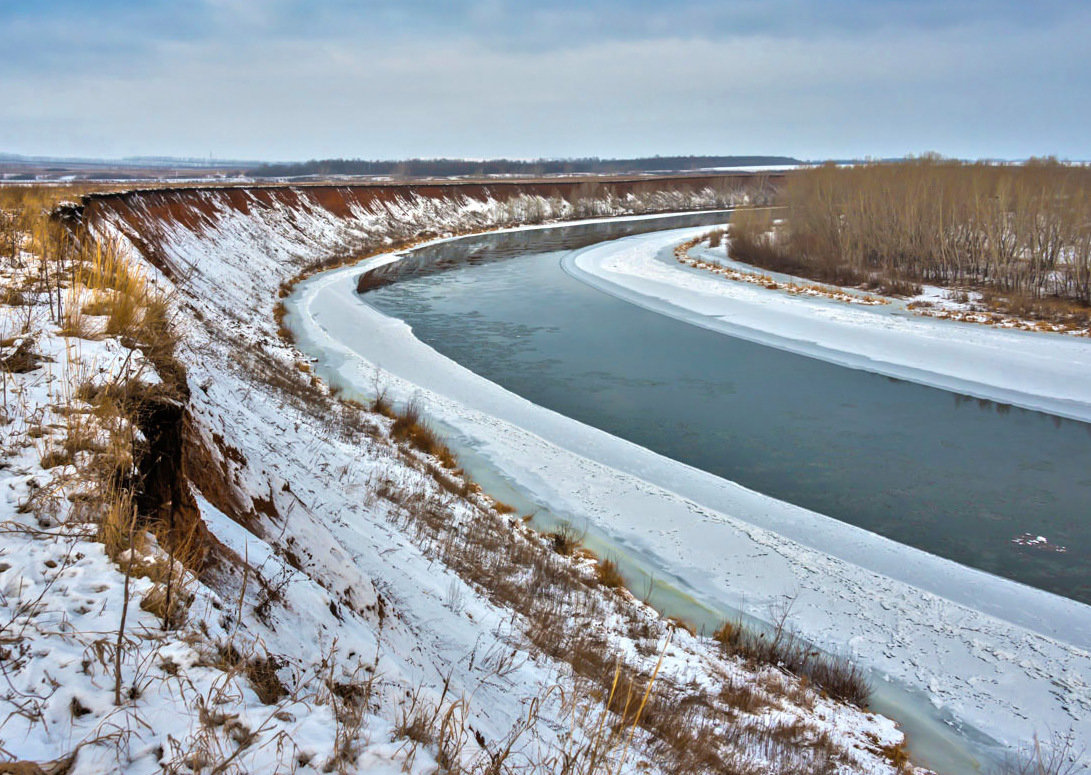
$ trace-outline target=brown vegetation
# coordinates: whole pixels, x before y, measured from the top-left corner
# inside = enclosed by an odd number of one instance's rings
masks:
[[[784,223],[774,227],[769,213],[739,212],[733,220],[729,250],[733,256],[756,265],[843,285],[862,285],[894,294],[912,294],[925,282],[955,288],[986,288],[999,307],[1046,315],[1076,315],[1086,322],[1091,316],[1091,170],[1044,160],[1005,166],[924,158],[897,163],[877,163],[846,167],[829,165],[791,173],[781,195],[787,208]]]
[[[0,188],[0,258],[22,278],[26,286],[6,298],[27,308],[45,302],[50,319],[64,336],[84,338],[114,337],[147,360],[145,366],[132,366],[103,384],[89,380],[60,399],[54,410],[64,417],[63,438],[47,436],[40,463],[44,469],[74,466],[56,475],[82,483],[87,492],[76,515],[96,524],[96,532],[110,556],[123,565],[121,556],[149,530],[169,559],[198,567],[203,557],[201,534],[189,493],[177,476],[178,439],[171,436],[171,426],[180,424],[187,392],[184,370],[174,356],[178,341],[172,325],[169,300],[148,278],[138,261],[126,254],[116,242],[95,238],[80,222],[57,217],[56,204],[83,193],[83,188],[59,186],[4,186]],[[162,584],[162,599],[146,601],[161,612],[165,627],[176,622],[185,593],[175,588],[179,575],[162,565],[152,580]],[[16,373],[37,368],[41,358],[33,351],[34,331],[25,331],[11,354],[3,359],[4,371]],[[153,578],[153,571],[141,566],[126,569]],[[153,369],[159,383],[153,386],[144,381]]]
[[[576,553],[583,541],[584,535],[577,532],[573,526],[565,522],[555,530],[546,534],[554,550],[564,556],[571,556]]]
[[[690,254],[690,250],[702,242],[706,237],[697,237],[676,246],[674,253],[675,257],[680,263],[736,281],[760,286],[768,290],[776,290],[785,292],[791,295],[801,295],[823,297],[847,303],[873,306],[877,305],[888,304],[889,300],[879,296],[861,293],[849,293],[842,289],[827,285],[808,283],[789,282],[778,280],[767,274],[750,271],[743,271],[727,266],[694,258]],[[735,215],[741,223],[751,223],[757,211],[747,210],[736,210]],[[765,224],[764,228],[768,228],[768,216],[764,213],[758,213],[758,223]],[[708,235],[710,246],[715,247],[721,243],[712,237],[721,232],[715,231]],[[754,241],[769,241],[769,234],[763,233]]]
[[[625,581],[616,562],[610,559],[601,559],[596,566],[596,575],[599,583],[608,588],[615,589],[621,589],[625,587]]]
[[[396,441],[404,442],[419,451],[437,458],[444,467],[452,469],[457,468],[457,461],[449,448],[423,419],[418,405],[412,401],[400,412],[396,412],[391,429],[391,435]]]
[[[819,651],[787,629],[785,619],[780,619],[771,633],[759,632],[743,626],[737,622],[725,622],[713,636],[727,654],[736,655],[758,664],[773,664],[797,676],[804,677],[834,698],[862,707],[867,706],[871,691],[863,672],[848,659]]]

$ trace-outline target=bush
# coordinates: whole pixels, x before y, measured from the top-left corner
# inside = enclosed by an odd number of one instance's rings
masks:
[[[437,457],[446,468],[455,468],[457,464],[455,457],[449,448],[427,424],[422,418],[419,406],[415,401],[411,401],[401,413],[395,413],[394,421],[391,427],[391,435],[396,441],[403,442],[423,453]]]
[[[846,658],[822,652],[814,648],[783,627],[783,623],[772,633],[758,633],[746,628],[739,622],[725,622],[712,636],[727,654],[735,655],[761,663],[776,665],[797,676],[805,677],[832,697],[862,707],[867,707],[871,691],[863,672]]]
[[[614,589],[622,589],[625,585],[625,581],[615,560],[603,559],[598,562],[596,569],[596,575],[599,582],[604,586]]]

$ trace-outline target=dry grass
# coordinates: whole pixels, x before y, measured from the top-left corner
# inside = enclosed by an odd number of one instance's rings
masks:
[[[134,545],[134,538],[142,542],[143,538],[141,533],[135,532],[138,518],[133,501],[133,492],[122,489],[105,498],[105,510],[98,525],[98,540],[104,545],[107,555],[116,562],[120,562],[121,555],[131,549],[139,551],[141,544]]]
[[[139,542],[145,530],[153,530],[163,551],[189,562],[199,556],[193,531],[166,530],[159,507],[149,495],[152,471],[169,452],[156,447],[161,435],[155,427],[158,405],[185,400],[184,372],[173,356],[178,342],[172,325],[170,300],[151,283],[144,268],[115,242],[96,238],[79,224],[63,221],[52,213],[56,204],[85,193],[82,187],[44,186],[0,187],[0,256],[21,267],[28,284],[18,295],[7,294],[7,301],[43,307],[64,336],[117,338],[122,345],[140,351],[161,382],[152,388],[143,381],[145,367],[124,369],[110,381],[67,386],[52,409],[63,417],[64,437],[42,433],[41,465],[83,492],[73,512],[74,518],[96,523],[96,534],[116,561],[130,545],[129,535]],[[28,335],[3,360],[5,372],[30,371],[41,365]],[[162,573],[166,591],[161,602],[151,597],[146,602],[150,608],[163,608],[164,622],[174,620],[185,591],[175,590],[172,573]],[[70,372],[80,375],[86,367],[79,359],[79,346],[67,348]],[[153,572],[136,568],[144,576]]]
[[[392,419],[396,417],[396,412],[391,402],[384,392],[379,392],[373,400],[371,406],[372,411],[385,417]]]
[[[1066,299],[1053,296],[1035,298],[1016,293],[1004,293],[985,287],[982,291],[982,303],[988,309],[1000,315],[1013,316],[1021,320],[1045,324],[1044,330],[1063,330],[1070,331],[1084,329],[1091,323],[1091,305],[1081,300]]]
[[[769,290],[778,290],[793,295],[801,295],[827,298],[851,304],[876,305],[888,304],[890,300],[870,294],[849,293],[842,289],[825,285],[778,280],[767,274],[741,270],[713,262],[701,260],[690,256],[689,251],[701,242],[703,238],[698,237],[677,245],[673,253],[679,262],[732,280],[757,285]],[[761,242],[772,244],[772,236],[766,232],[756,232],[750,236],[754,241],[752,245]],[[741,211],[736,211],[741,223],[745,223],[752,218],[754,211]],[[739,230],[745,240],[747,232]],[[765,223],[764,216],[758,223]]]
[[[289,344],[295,344],[295,339],[294,335],[287,325],[285,319],[287,313],[287,309],[282,300],[278,300],[274,307],[274,320],[276,324],[278,336],[285,342]]]
[[[738,622],[724,622],[713,636],[726,654],[738,656],[756,664],[774,665],[809,681],[836,699],[866,708],[871,691],[861,670],[846,658],[821,652],[800,639],[786,628],[786,621],[782,619],[770,633],[756,632],[743,626]]]
[[[394,421],[391,427],[391,436],[395,441],[407,444],[418,451],[437,458],[444,467],[450,469],[457,469],[457,461],[452,451],[427,424],[423,419],[419,405],[412,401],[400,412],[395,412]]]
[[[600,584],[611,589],[623,589],[625,586],[625,581],[615,560],[607,559],[600,559],[596,565],[596,577]]]

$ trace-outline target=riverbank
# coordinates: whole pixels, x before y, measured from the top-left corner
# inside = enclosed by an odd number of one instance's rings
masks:
[[[586,772],[798,772],[837,769],[879,775],[904,772],[903,734],[887,718],[823,697],[818,689],[766,663],[749,666],[718,642],[689,633],[616,588],[617,580],[581,553],[563,554],[438,457],[398,429],[403,420],[343,399],[314,375],[300,352],[278,336],[273,312],[282,283],[347,250],[363,254],[427,234],[448,234],[539,220],[551,208],[621,208],[617,201],[471,197],[461,187],[429,196],[407,189],[393,201],[357,202],[337,213],[318,197],[339,192],[207,190],[135,193],[63,208],[69,221],[91,225],[168,296],[189,395],[153,440],[152,461],[172,452],[171,491],[200,530],[203,558],[186,577],[188,611],[159,623],[123,595],[89,619],[69,620],[61,598],[86,613],[82,588],[72,597],[66,578],[72,569],[28,550],[0,567],[21,645],[8,675],[36,713],[8,715],[0,755],[32,770],[42,760],[77,760],[73,769],[139,772],[182,766],[241,770],[425,772],[457,766],[466,772],[553,770],[567,762]],[[97,648],[104,634],[124,631],[123,677],[121,695],[107,702],[104,688],[81,674],[101,674],[97,661],[58,658]],[[20,505],[42,474],[18,459],[4,527],[20,528],[35,551],[50,542]],[[81,571],[94,593],[127,588],[125,568],[105,562]],[[677,196],[692,209],[729,205],[711,191],[664,192],[631,202],[634,210]],[[78,691],[35,691],[44,668],[57,685]],[[49,379],[49,364],[28,364],[27,380]],[[46,298],[31,281],[25,300],[44,305]],[[40,574],[59,594],[41,596]],[[64,384],[57,392],[77,396],[79,385]],[[148,585],[134,580],[136,594],[145,599]],[[134,732],[111,735],[119,723]]]
[[[1084,649],[1089,633],[1086,607],[945,562],[724,482],[543,410],[471,374],[417,342],[405,325],[378,314],[354,297],[347,269],[342,276],[328,275],[307,282],[293,301],[293,324],[305,329],[302,347],[318,356],[334,383],[367,391],[380,364],[381,378],[396,395],[417,395],[431,414],[456,431],[456,442],[467,444],[556,513],[583,515],[628,551],[643,557],[658,577],[664,577],[698,599],[767,617],[769,605],[799,590],[796,624],[804,635],[828,649],[848,651],[898,681],[923,688],[941,708],[936,714],[985,730],[1012,746],[1028,740],[1045,718],[1054,730],[1086,721],[1088,704],[1082,688],[1089,670]],[[1061,698],[1047,675],[1081,676],[1065,686]],[[628,242],[681,239],[662,235]],[[996,676],[986,684],[977,679],[983,673]],[[996,644],[1019,644],[1012,652]],[[844,560],[848,552],[863,565]],[[1022,714],[1033,706],[1032,722]]]
[[[602,290],[655,311],[734,336],[853,368],[857,368],[977,397],[1088,422],[1091,417],[1091,347],[1079,338],[1025,331],[997,329],[917,316],[895,305],[862,306],[819,297],[794,296],[748,283],[732,282],[707,272],[680,265],[672,256],[659,253],[662,246],[647,244],[624,251],[589,251],[569,266],[580,278]]]

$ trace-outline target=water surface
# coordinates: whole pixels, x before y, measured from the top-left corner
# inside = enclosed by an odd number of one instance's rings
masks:
[[[832,364],[710,331],[642,309],[592,288],[565,274],[559,263],[570,243],[553,230],[477,237],[470,244],[442,244],[400,269],[398,281],[364,295],[369,304],[410,324],[418,338],[459,363],[531,401],[708,472],[955,561],[1091,603],[1091,519],[1091,425],[959,395]],[[605,238],[602,230],[572,238],[582,244]],[[1020,543],[1024,534],[1047,537],[1046,546]],[[443,272],[433,271],[437,257],[451,259]],[[459,264],[467,253],[475,255],[473,263]]]

